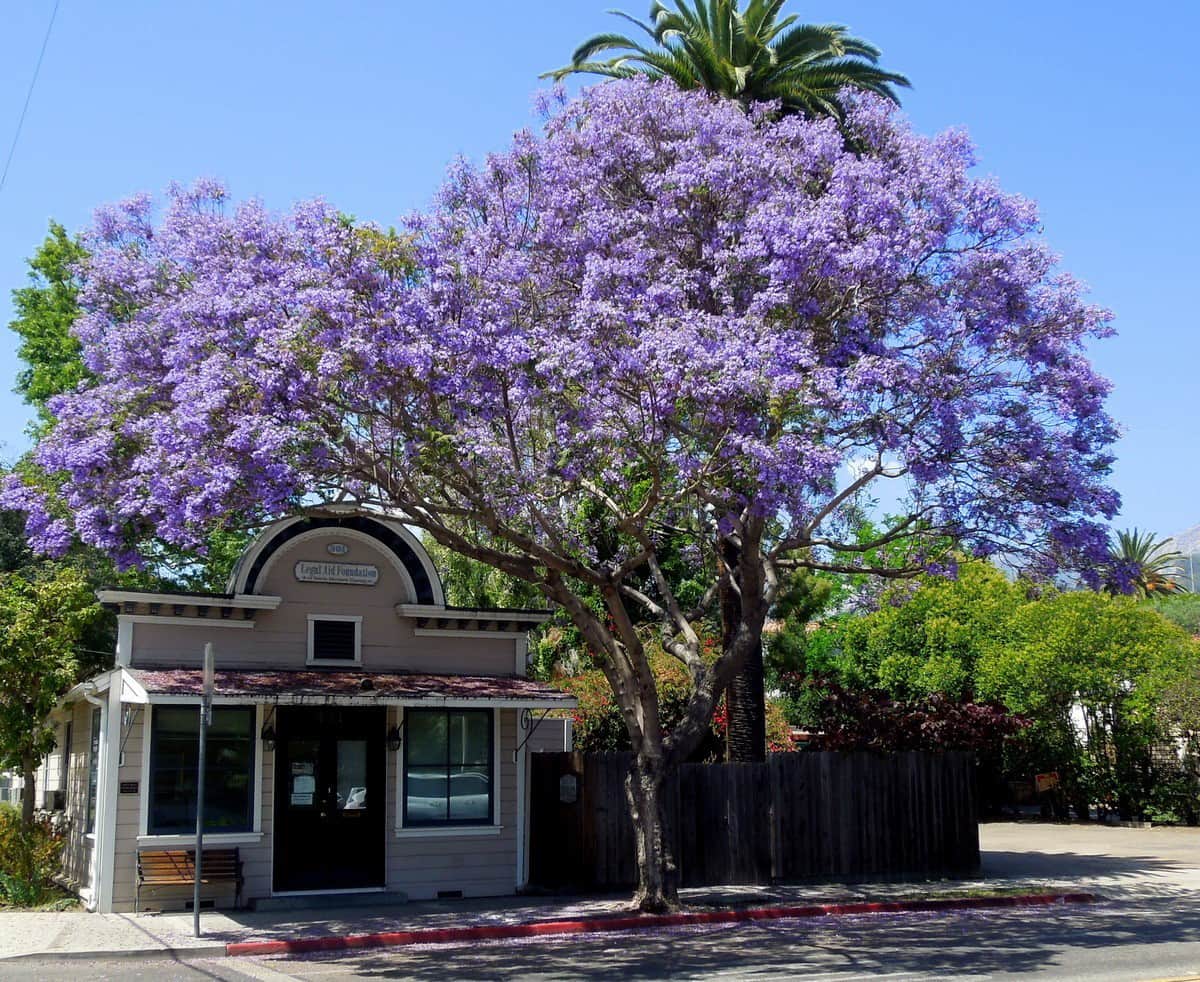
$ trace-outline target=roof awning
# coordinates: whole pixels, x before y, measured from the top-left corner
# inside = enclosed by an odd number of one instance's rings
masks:
[[[399,672],[311,670],[220,670],[215,673],[214,702],[369,706],[378,705],[568,709],[578,705],[575,696],[541,682],[518,676],[479,676],[412,674]],[[149,703],[196,702],[202,691],[202,671],[195,669],[165,668],[131,668],[124,671],[145,693]]]
[[[509,608],[474,608],[402,603],[395,605],[396,613],[402,618],[410,620],[417,635],[442,633],[521,634],[548,620],[553,614],[548,610]]]

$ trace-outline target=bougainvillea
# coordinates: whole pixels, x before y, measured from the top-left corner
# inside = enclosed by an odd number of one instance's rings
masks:
[[[68,532],[121,554],[148,532],[191,547],[229,514],[273,516],[312,496],[340,495],[397,510],[440,542],[535,584],[573,618],[613,688],[636,752],[642,900],[661,907],[674,890],[656,815],[663,772],[703,738],[717,697],[760,636],[784,561],[838,569],[901,539],[914,542],[897,576],[937,562],[924,544],[954,539],[980,555],[1001,552],[1040,567],[1105,553],[1101,519],[1118,504],[1106,483],[1114,426],[1102,407],[1109,386],[1090,369],[1082,345],[1108,327],[1038,239],[1034,206],[968,174],[974,155],[963,133],[922,138],[880,101],[861,99],[847,117],[853,152],[833,122],[779,117],[662,84],[632,81],[596,86],[482,165],[456,164],[434,206],[394,235],[358,225],[317,201],[276,217],[254,202],[226,209],[224,189],[210,183],[172,192],[160,219],[147,196],[99,213],[91,234],[78,332],[94,382],[53,402],[54,429],[37,451],[42,466],[55,474],[68,510],[51,520],[22,488],[10,487],[3,503],[33,511],[31,529],[46,547],[59,547]],[[656,544],[666,529],[710,550],[720,537],[736,541],[740,614],[717,660],[703,659],[693,619],[658,573]],[[693,684],[687,715],[664,740],[645,651],[627,612],[638,604],[663,621],[666,650],[685,664]],[[882,484],[905,488],[895,520],[865,544],[847,530],[860,498]],[[601,595],[602,616],[570,586],[574,581]]]

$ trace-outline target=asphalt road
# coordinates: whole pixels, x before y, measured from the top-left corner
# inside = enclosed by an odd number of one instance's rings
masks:
[[[746,925],[503,943],[385,949],[351,954],[255,959],[232,958],[183,963],[164,959],[4,966],[5,979],[164,980],[168,979],[279,982],[284,980],[403,979],[620,979],[685,978],[765,980],[802,979],[843,982],[861,979],[983,979],[1011,977],[1090,980],[1152,980],[1200,977],[1200,906],[1157,898],[1136,903],[936,914],[881,915],[767,922]]]

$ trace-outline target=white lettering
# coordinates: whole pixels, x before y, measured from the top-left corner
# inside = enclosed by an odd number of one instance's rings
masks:
[[[295,564],[295,578],[302,582],[311,582],[373,586],[378,582],[379,574],[378,568],[374,565],[301,560]]]

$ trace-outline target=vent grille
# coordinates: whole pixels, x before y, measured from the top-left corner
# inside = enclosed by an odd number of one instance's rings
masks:
[[[335,620],[315,620],[313,626],[313,659],[317,661],[325,660],[338,661],[354,661],[356,657],[356,635],[357,623],[353,621]]]

